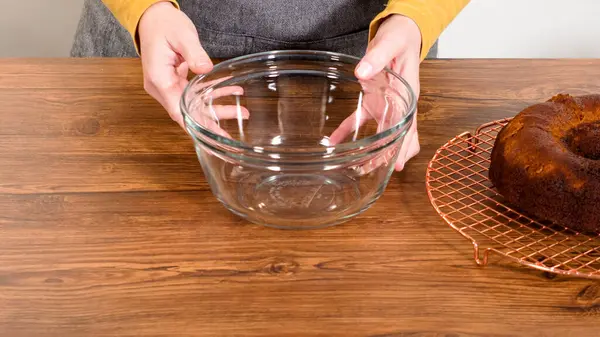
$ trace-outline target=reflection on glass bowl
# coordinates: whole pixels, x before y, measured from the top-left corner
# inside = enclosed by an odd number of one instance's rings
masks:
[[[381,196],[387,185],[405,135],[412,123],[416,108],[415,96],[408,83],[387,68],[369,81],[358,81],[353,75],[358,59],[350,56],[327,52],[311,51],[275,51],[236,58],[217,64],[211,73],[197,76],[190,82],[181,99],[181,107],[187,131],[193,139],[200,164],[216,198],[234,213],[255,223],[281,228],[313,228],[334,225],[347,220],[366,210]]]

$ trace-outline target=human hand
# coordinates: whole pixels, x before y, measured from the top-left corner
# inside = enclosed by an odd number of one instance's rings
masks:
[[[392,15],[381,24],[375,36],[369,45],[366,54],[357,67],[355,73],[359,80],[367,80],[372,78],[387,66],[402,77],[408,82],[415,94],[417,99],[420,93],[419,68],[420,63],[421,35],[419,27],[410,18],[400,15]],[[351,133],[357,125],[362,125],[368,118],[374,118],[381,125],[385,126],[385,121],[379,120],[385,104],[377,95],[372,95],[373,100],[368,98],[365,92],[364,103],[365,110],[361,116],[354,114],[341,124],[333,137],[343,138],[343,134]],[[417,130],[416,113],[413,122],[407,133],[400,149],[395,169],[399,171],[403,169],[406,162],[419,153],[420,149]],[[380,160],[387,161],[389,154],[385,153]]]
[[[140,20],[138,32],[140,41],[140,54],[142,63],[144,80],[144,89],[166,109],[172,119],[183,128],[183,118],[180,112],[179,103],[182,94],[188,82],[187,77],[190,70],[198,75],[212,71],[213,64],[201,45],[197,31],[193,23],[185,14],[170,3],[162,1],[154,4],[147,9]]]

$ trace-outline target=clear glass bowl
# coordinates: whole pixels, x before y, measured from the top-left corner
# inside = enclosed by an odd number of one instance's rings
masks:
[[[381,196],[387,185],[405,135],[413,121],[416,108],[415,96],[406,81],[387,68],[369,81],[358,81],[354,74],[359,58],[335,53],[315,51],[275,51],[239,57],[217,64],[209,74],[197,76],[190,81],[180,102],[186,129],[193,140],[200,164],[216,198],[232,212],[252,222],[274,227],[302,229],[329,226],[343,222],[366,210]]]

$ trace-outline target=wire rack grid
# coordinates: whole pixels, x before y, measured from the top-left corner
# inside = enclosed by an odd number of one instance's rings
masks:
[[[504,119],[481,125],[474,133],[465,132],[457,136],[438,149],[429,164],[426,175],[426,185],[428,194],[433,207],[450,226],[471,242],[474,248],[474,259],[479,266],[487,265],[491,251],[521,264],[550,273],[586,278],[600,279],[600,235],[582,233],[528,216],[526,213],[508,204],[494,188],[488,177],[491,153],[497,134],[511,119]]]

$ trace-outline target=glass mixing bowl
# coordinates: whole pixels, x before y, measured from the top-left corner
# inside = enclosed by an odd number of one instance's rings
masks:
[[[191,80],[184,92],[180,103],[186,129],[193,140],[199,161],[215,197],[232,212],[255,223],[280,228],[314,228],[338,224],[355,216],[369,208],[384,193],[405,135],[412,123],[416,108],[415,96],[406,81],[387,68],[369,81],[358,81],[354,74],[359,58],[335,53],[315,51],[275,51],[239,57],[217,64],[210,73],[198,76]]]

